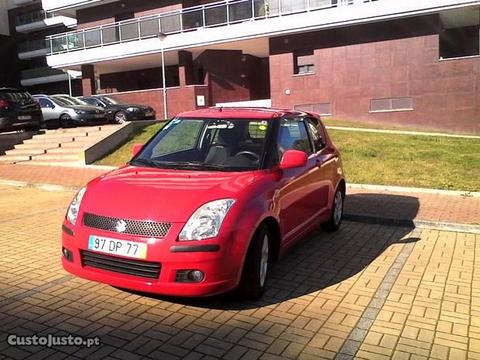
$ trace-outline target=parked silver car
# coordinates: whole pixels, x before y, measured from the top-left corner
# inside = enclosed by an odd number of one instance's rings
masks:
[[[83,125],[89,125],[102,124],[106,123],[106,115],[104,109],[96,106],[92,106],[85,103],[78,99],[65,95],[34,95],[33,97],[38,101],[41,107],[46,128],[55,127],[69,127]]]

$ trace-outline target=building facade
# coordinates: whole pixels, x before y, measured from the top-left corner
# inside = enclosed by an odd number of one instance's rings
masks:
[[[147,102],[154,106],[159,114],[163,113],[163,86],[165,82],[168,116],[183,110],[233,102],[264,100],[276,107],[292,107],[311,110],[336,118],[459,132],[480,133],[480,54],[479,49],[480,1],[462,0],[271,0],[227,0],[216,2],[201,0],[136,1],[132,0],[42,0],[44,11],[55,16],[77,19],[76,30],[47,37],[47,64],[56,69],[82,72],[81,88],[82,94],[111,93],[134,102]]]
[[[2,71],[0,86],[22,87],[33,93],[68,93],[71,87],[73,93],[81,94],[81,81],[73,78],[81,73],[72,73],[70,84],[67,75],[62,69],[54,69],[49,67],[46,60],[47,50],[46,37],[56,33],[63,33],[76,25],[76,18],[60,16],[43,11],[41,0],[7,0],[2,2],[3,7],[0,11],[1,21],[4,31],[8,33],[8,37],[3,37],[1,43],[0,63],[6,71]]]

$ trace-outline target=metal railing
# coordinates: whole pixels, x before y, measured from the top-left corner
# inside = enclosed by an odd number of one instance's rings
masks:
[[[54,15],[50,13],[48,13],[42,10],[37,10],[39,11],[34,11],[20,14],[16,16],[16,26],[19,26],[33,23],[37,22],[42,21],[48,18],[54,17]]]
[[[47,47],[47,41],[44,39],[36,39],[34,40],[28,40],[24,42],[18,44],[18,45],[17,49],[19,53],[29,52],[39,50],[46,49]]]
[[[156,37],[160,34],[167,35],[181,33],[203,28],[223,26],[247,21],[251,21],[319,10],[333,7],[368,3],[381,0],[226,0],[218,2],[148,16],[125,20],[118,22],[50,36],[46,38],[49,51],[49,55],[103,46]]]
[[[51,67],[43,67],[41,68],[36,68],[24,70],[21,71],[21,78],[24,79],[29,79],[43,77],[58,75],[65,74],[62,70],[50,68]]]

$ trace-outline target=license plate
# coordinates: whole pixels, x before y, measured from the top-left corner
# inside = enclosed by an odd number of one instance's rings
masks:
[[[105,116],[102,114],[95,114],[94,117],[97,118],[102,118]]]
[[[152,116],[153,114],[153,112],[147,112],[146,111],[145,116]]]
[[[19,117],[18,115],[18,120],[30,120],[33,118],[29,115],[20,115]]]
[[[89,237],[88,248],[90,250],[110,254],[119,255],[127,257],[137,258],[142,259],[146,259],[147,253],[147,244],[143,243],[136,242],[102,237],[92,235]]]

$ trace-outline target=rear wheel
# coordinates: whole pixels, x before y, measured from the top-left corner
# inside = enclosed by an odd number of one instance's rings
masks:
[[[62,115],[61,116],[59,122],[60,127],[62,128],[66,128],[71,126],[71,118],[68,114],[64,114]]]
[[[270,234],[267,227],[264,225],[259,228],[255,234],[247,254],[242,274],[241,282],[238,290],[241,297],[248,299],[257,299],[261,297],[264,292],[268,278],[269,267],[270,263]]]
[[[326,223],[322,224],[323,229],[327,231],[332,232],[336,231],[340,228],[343,218],[344,194],[343,190],[339,187],[336,191],[333,204],[331,213],[330,218]]]
[[[127,121],[127,117],[126,113],[122,111],[117,111],[119,112],[115,113],[114,119],[115,123],[120,124],[122,124],[126,122]]]

